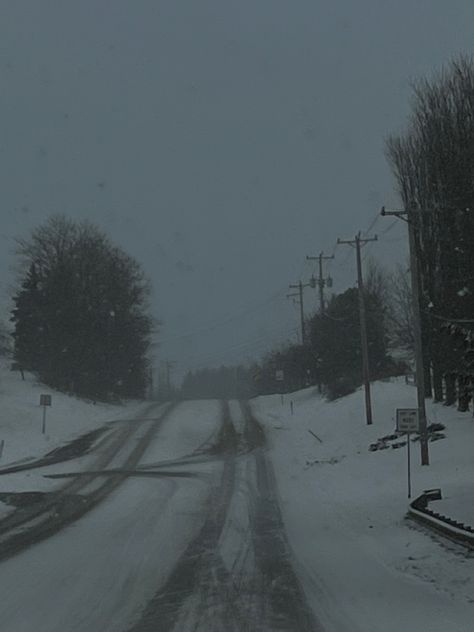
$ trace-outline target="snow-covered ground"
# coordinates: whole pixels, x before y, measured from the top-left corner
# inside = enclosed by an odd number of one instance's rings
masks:
[[[196,478],[178,479],[146,476],[129,478],[93,511],[52,537],[3,562],[0,566],[0,588],[4,597],[0,606],[0,628],[6,632],[62,632],[69,630],[80,632],[122,632],[129,629],[170,572],[182,552],[205,520],[210,479],[222,466],[218,461],[193,466]],[[157,435],[152,439],[142,460],[144,468],[168,459],[182,457],[208,440],[218,427],[219,407],[217,402],[196,402],[182,404],[166,418]]]
[[[474,632],[474,554],[404,519],[408,505],[406,447],[370,452],[368,446],[394,430],[396,407],[416,407],[416,389],[400,380],[373,384],[374,425],[365,425],[363,391],[330,403],[321,399],[313,388],[291,395],[262,397],[251,402],[254,411],[266,429],[269,462],[275,471],[281,509],[298,576],[302,579],[309,603],[327,632]],[[177,561],[208,518],[210,492],[219,480],[225,463],[213,457],[206,462],[200,458],[218,434],[220,413],[218,401],[184,402],[166,418],[142,458],[136,476],[128,479],[94,510],[54,536],[0,564],[0,585],[4,598],[0,613],[2,628],[9,632],[60,631],[68,629],[121,632],[140,619],[143,609],[175,567]],[[2,406],[0,430],[6,443],[0,465],[38,457],[108,421],[146,416],[147,404],[135,402],[121,406],[95,405],[53,392],[53,406],[48,412],[48,432],[42,436],[39,394],[50,390],[0,366]],[[474,461],[472,457],[474,422],[470,414],[457,413],[455,409],[429,404],[429,421],[444,423],[446,438],[430,444],[431,466],[420,466],[419,444],[412,443],[413,497],[427,488],[440,487],[444,498],[432,506],[455,518],[472,523]],[[235,486],[217,549],[228,571],[246,547],[250,526],[246,513],[256,497],[249,487],[248,453],[236,454]],[[45,468],[0,477],[0,491],[29,491],[45,488],[44,473],[75,471],[88,467],[84,457]],[[163,461],[183,458],[196,450],[197,457],[173,464],[171,471],[196,474],[196,478],[167,478],[158,475]],[[230,402],[230,414],[236,430],[243,433],[245,419],[237,403]],[[50,594],[55,594],[55,608],[51,608]]]
[[[3,358],[0,362],[0,442],[4,441],[0,462],[0,470],[12,465],[23,465],[43,457],[48,453],[87,433],[103,427],[106,423],[117,420],[134,419],[149,406],[151,402],[129,401],[121,405],[115,405],[89,402],[57,392],[39,383],[33,375],[26,373],[23,381],[19,372],[10,370],[10,363]],[[0,475],[0,493],[42,492],[51,491],[63,485],[63,480],[46,478],[49,473],[57,474],[63,471],[70,471],[72,467],[78,469],[86,469],[94,457],[89,453],[74,460],[74,467],[69,461],[51,466]],[[42,434],[43,409],[40,405],[40,397],[43,393],[52,395],[52,406],[46,410],[46,432]],[[13,506],[0,502],[0,518],[13,511]],[[107,439],[110,433],[106,433],[94,442],[94,447],[99,448],[100,443]]]
[[[370,452],[367,447],[379,438],[394,431],[396,407],[416,407],[416,390],[401,380],[373,384],[374,425],[366,426],[362,390],[332,403],[322,400],[313,388],[286,396],[282,405],[280,395],[257,398],[252,407],[265,426],[276,473],[282,510],[289,538],[306,584],[308,595],[327,630],[380,631],[472,632],[474,628],[474,556],[460,547],[431,534],[405,519],[407,507],[407,447]],[[446,438],[430,444],[431,466],[420,466],[419,444],[412,443],[412,480],[414,497],[427,488],[440,487],[446,500],[432,505],[441,509],[443,502],[455,518],[467,520],[467,505],[474,505],[474,421],[470,414],[462,414],[451,408],[430,404],[428,408],[429,421],[446,424]],[[293,400],[294,414],[289,411]]]
[[[193,472],[201,474],[197,478],[178,479],[146,476],[129,478],[93,511],[52,537],[0,563],[0,587],[3,597],[0,607],[0,629],[5,632],[102,632],[122,632],[129,629],[170,572],[177,560],[205,519],[209,480],[221,466],[218,461],[194,466]],[[217,425],[219,408],[216,402],[197,402],[193,405],[185,404],[167,418],[156,437],[152,439],[143,458],[143,464],[152,464],[181,456],[206,441]]]
[[[4,360],[0,360],[0,441],[4,441],[3,453],[0,459],[0,467],[23,460],[38,458],[57,447],[112,420],[135,417],[144,406],[144,402],[133,401],[120,405],[115,405],[89,402],[57,392],[39,383],[33,375],[26,373],[24,382],[19,372],[10,370],[10,363]],[[46,433],[42,435],[42,422],[43,408],[39,405],[40,397],[43,393],[52,395],[52,406],[47,408],[46,423]]]

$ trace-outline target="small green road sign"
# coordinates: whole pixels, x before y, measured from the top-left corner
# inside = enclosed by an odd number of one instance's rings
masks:
[[[51,406],[52,404],[52,399],[51,395],[47,394],[41,394],[40,397],[40,405],[43,406]]]
[[[40,404],[43,408],[42,431],[43,434],[47,433],[46,432],[46,409],[52,405],[52,398],[50,394],[41,394],[40,397]]]

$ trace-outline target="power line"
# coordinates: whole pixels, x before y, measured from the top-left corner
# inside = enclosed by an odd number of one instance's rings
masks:
[[[378,210],[377,213],[372,221],[370,225],[363,233],[365,236],[372,231],[372,230],[376,224],[380,217],[380,214]]]
[[[268,342],[275,334],[280,333],[283,335],[290,330],[290,334],[297,331],[293,326],[289,327],[287,323],[283,326],[278,326],[270,328],[267,328],[264,335],[245,340],[227,347],[222,348],[216,352],[202,356],[198,356],[196,359],[199,360],[221,355],[222,352],[230,351],[253,344],[258,344]],[[189,356],[185,359],[191,360],[195,359],[192,356]]]
[[[163,340],[160,340],[160,344],[164,344],[172,341],[176,341],[196,336],[216,329],[227,325],[265,307],[283,296],[285,289],[280,289],[264,301],[244,310],[226,318],[215,321],[209,321],[209,324],[189,332],[168,337]]]
[[[352,253],[349,251],[342,261],[339,262],[335,264],[338,269],[345,268],[347,267],[352,256]]]
[[[379,233],[379,235],[384,235],[391,231],[397,224],[399,220],[395,219],[389,226]],[[404,241],[407,239],[404,237],[400,237],[393,239],[384,239],[384,243],[396,243],[400,241]],[[364,263],[371,253],[371,250],[374,244],[369,244],[362,260]]]
[[[274,345],[289,341],[288,338],[298,333],[296,328],[286,329],[285,330],[281,332],[281,336],[285,336],[286,340],[278,342],[269,338],[259,338],[236,344],[209,355],[199,356],[194,359],[185,358],[180,361],[186,366],[188,370],[205,367],[212,363],[224,360],[226,358],[230,355],[235,355],[239,351],[243,351],[250,346],[259,351],[270,345],[274,346]]]
[[[381,235],[383,235],[389,232],[396,226],[398,222],[398,218],[394,220],[389,226],[379,233]]]

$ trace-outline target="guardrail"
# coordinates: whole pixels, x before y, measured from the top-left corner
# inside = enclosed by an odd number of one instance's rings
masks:
[[[409,505],[408,517],[432,529],[454,541],[470,548],[474,548],[474,528],[430,509],[428,506],[430,501],[434,500],[438,500],[442,498],[440,489],[426,490]]]

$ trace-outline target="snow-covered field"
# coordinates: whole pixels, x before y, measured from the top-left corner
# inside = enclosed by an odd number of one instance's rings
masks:
[[[394,432],[396,407],[416,407],[416,390],[401,380],[373,384],[374,425],[366,426],[364,414],[364,397],[361,391],[332,403],[323,401],[312,388],[285,397],[282,405],[280,395],[257,398],[252,407],[265,426],[276,473],[282,509],[289,538],[304,577],[309,598],[328,630],[374,631],[472,632],[474,628],[474,556],[460,547],[431,534],[405,519],[407,507],[407,447],[369,452],[368,447],[380,437]],[[446,500],[434,505],[460,519],[471,517],[474,498],[474,421],[470,414],[462,414],[451,408],[430,404],[428,408],[429,421],[446,424],[446,438],[430,444],[431,466],[420,466],[419,444],[412,443],[412,479],[414,496],[427,488],[440,487]],[[290,412],[290,400],[294,403],[294,416]]]

